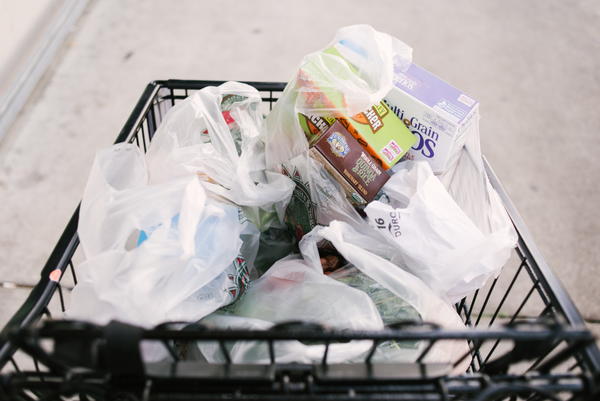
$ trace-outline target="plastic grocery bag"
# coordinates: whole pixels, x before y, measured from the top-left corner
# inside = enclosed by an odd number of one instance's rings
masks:
[[[508,244],[513,244],[507,249],[515,247],[517,240],[517,235],[513,225],[497,193],[491,184],[484,166],[480,145],[479,125],[475,123],[456,159],[450,166],[446,172],[439,177],[446,188],[455,201],[483,233],[493,235]]]
[[[311,231],[317,224],[326,225],[331,221],[336,220],[345,221],[356,227],[364,227],[364,221],[347,199],[341,187],[321,165],[306,154],[302,154],[282,164],[282,171],[291,178],[295,185],[292,195],[285,212],[285,219],[286,225],[273,224],[267,229],[261,233],[259,250],[257,258],[256,267],[259,273],[263,273],[275,262],[291,253],[298,252],[297,243],[303,235]]]
[[[286,211],[286,221],[295,234],[298,241],[305,234],[309,232],[318,224],[325,225],[334,220],[345,221],[354,226],[358,227],[364,225],[364,221],[347,199],[342,188],[325,169],[325,168],[306,154],[302,154],[282,164],[282,171],[291,178],[296,185]]]
[[[398,40],[367,25],[356,25],[341,28],[336,34],[333,40],[324,50],[312,53],[304,57],[295,76],[288,84],[283,93],[267,117],[267,133],[266,148],[267,168],[278,172],[283,163],[307,152],[308,146],[304,133],[299,124],[298,112],[308,116],[353,116],[380,102],[393,86],[394,58],[400,67],[404,64],[407,69],[412,57],[412,49]]]
[[[193,233],[194,253],[186,257],[184,236],[175,223],[162,222],[141,245],[130,250],[109,250],[86,260],[78,269],[79,282],[72,293],[71,306],[67,312],[68,317],[92,321],[102,324],[114,319],[149,327],[165,321],[194,321],[235,300],[248,281],[248,270],[244,259],[240,257],[241,242],[239,238],[242,230],[237,209],[231,205],[206,205],[197,232]],[[191,181],[191,186],[202,186],[196,181]]]
[[[126,224],[124,214],[114,213],[110,210],[111,206],[119,207],[127,202],[128,190],[141,189],[149,183],[143,154],[135,145],[122,143],[97,152],[84,192],[79,214],[78,236],[85,255],[89,258],[109,249],[114,249],[120,244],[124,244],[131,232],[127,232],[122,228]],[[175,214],[173,210],[165,210],[165,216],[156,216],[155,219],[170,218]],[[167,197],[169,192],[162,192],[162,196]],[[184,189],[180,185],[179,192]],[[182,195],[176,193],[176,198]]]
[[[392,252],[385,255],[400,262],[406,269],[423,280],[439,295],[451,303],[456,302],[484,285],[490,277],[497,275],[509,256],[514,243],[510,237],[496,233],[486,234],[479,229],[448,193],[438,178],[434,176],[428,162],[404,162],[382,189],[385,195],[382,199],[388,202],[376,201],[369,204],[365,209],[370,224],[385,236],[388,242],[395,245]]]
[[[262,231],[274,221],[283,219],[283,212],[289,200],[294,186],[290,179],[277,172],[267,170],[265,162],[265,131],[260,106],[262,101],[259,92],[251,86],[236,82],[227,82],[217,87],[206,87],[192,94],[169,111],[154,136],[147,157],[150,183],[164,182],[179,176],[194,173],[204,180],[208,190],[244,208],[245,215],[258,226]]]
[[[365,227],[364,221],[347,199],[339,183],[334,180],[321,164],[304,154],[288,161],[283,164],[283,172],[293,180],[295,187],[285,213],[285,220],[287,225],[281,226],[273,225],[261,233],[259,251],[256,265],[258,272],[262,273],[278,260],[294,252],[298,253],[297,244],[303,235],[311,231],[317,224],[325,225],[334,220],[344,221],[355,227]]]
[[[367,276],[413,307],[425,322],[434,323],[445,329],[460,329],[465,328],[456,311],[437,295],[422,281],[417,277],[402,269],[378,254],[385,253],[388,248],[386,244],[382,244],[381,238],[377,235],[370,235],[356,230],[346,223],[334,221],[327,227],[318,227],[304,237],[300,244],[300,249],[305,260],[315,271],[322,271],[322,266],[317,244],[323,240],[327,240],[347,261]],[[453,362],[457,360],[468,351],[467,342],[462,341],[442,341],[435,344],[424,359],[425,362]],[[417,350],[412,349],[400,348],[392,352],[389,348],[382,352],[377,352],[375,356],[376,360],[385,361],[410,361],[415,359],[427,344],[423,341]],[[463,370],[466,366],[461,365],[456,369]]]
[[[368,25],[355,25],[340,29],[327,47],[304,57],[296,73],[267,117],[266,156],[267,168],[274,171],[280,171],[292,178],[296,185],[292,198],[286,212],[287,221],[294,231],[298,239],[318,224],[325,225],[335,219],[351,223],[360,222],[360,217],[345,198],[343,191],[334,184],[328,173],[308,156],[308,142],[299,121],[299,115],[333,117],[355,115],[380,102],[393,86],[394,62],[409,67],[412,49],[389,35],[378,32]]]
[[[410,304],[361,271],[351,264],[347,264],[337,268],[329,263],[327,267],[329,271],[326,271],[329,277],[333,278],[349,286],[360,290],[368,294],[375,304],[385,326],[392,327],[410,322],[418,323],[422,322],[422,318],[416,309]],[[391,361],[404,360],[414,360],[422,350],[420,342],[416,340],[410,341],[404,341],[388,340],[378,345],[375,355],[376,360],[387,360]]]
[[[338,329],[365,330],[377,330],[383,328],[383,323],[375,306],[371,300],[364,292],[354,289],[324,275],[322,271],[313,268],[297,257],[289,257],[276,263],[261,277],[253,282],[240,300],[226,308],[229,314],[215,314],[208,317],[201,322],[223,328],[268,328],[277,323],[296,321],[319,323],[327,327]],[[300,362],[307,363],[321,361],[326,347],[322,344],[305,344],[298,341],[279,341],[274,344],[277,362]],[[243,341],[229,346],[232,360],[239,363],[269,363],[269,355],[266,343]],[[365,354],[371,347],[371,341],[351,341],[350,343],[331,344],[328,354],[328,361],[332,363],[344,362]],[[223,358],[216,344],[198,342],[201,351],[209,362],[223,362]]]
[[[79,237],[87,259],[78,269],[79,282],[73,292],[67,316],[104,324],[113,318],[147,327],[166,321],[176,320],[195,321],[237,298],[247,285],[249,273],[243,253],[251,259],[255,256],[258,244],[258,229],[241,217],[240,208],[210,198],[196,175],[190,175],[157,185],[145,185],[144,160],[140,150],[132,144],[119,144],[98,153],[82,200],[79,224]],[[117,173],[123,167],[131,168],[130,172]],[[252,237],[246,245],[243,241],[244,235]]]

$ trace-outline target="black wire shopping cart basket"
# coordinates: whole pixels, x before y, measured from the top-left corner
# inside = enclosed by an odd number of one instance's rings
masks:
[[[340,400],[600,400],[600,353],[579,312],[536,248],[523,222],[486,161],[490,180],[502,199],[519,235],[518,246],[499,276],[469,297],[455,305],[467,328],[459,331],[443,330],[433,325],[408,323],[381,331],[338,331],[302,322],[279,324],[268,330],[218,330],[197,325],[185,328],[167,323],[148,330],[114,322],[104,326],[60,319],[71,289],[77,282],[77,265],[82,259],[77,237],[78,208],[74,213],[42,271],[40,280],[0,334],[0,399],[31,400],[75,399],[82,400]],[[153,82],[148,85],[115,142],[133,142],[145,151],[166,111],[194,91],[223,82],[170,80]],[[321,362],[316,364],[282,363],[276,359],[274,343],[287,340],[308,341],[325,345]],[[391,339],[406,341],[425,341],[427,345],[414,363],[375,363],[372,359],[376,346]],[[234,363],[226,345],[243,340],[263,342],[271,357],[269,364],[253,365]],[[372,347],[363,360],[356,363],[336,364],[328,362],[329,345],[352,340],[371,340]],[[425,358],[435,343],[454,340],[468,341],[469,351],[450,363],[428,363]],[[225,363],[213,364],[182,358],[185,346],[199,341],[211,341],[218,345]],[[139,347],[142,342],[159,342],[170,352],[170,358],[159,362],[145,362]],[[267,112],[285,87],[284,83],[249,82],[262,93],[263,105]],[[468,363],[467,373],[455,374],[455,367]]]

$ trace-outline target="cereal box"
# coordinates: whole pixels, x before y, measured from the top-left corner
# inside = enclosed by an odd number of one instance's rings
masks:
[[[446,170],[454,156],[458,154],[471,130],[477,129],[478,119],[478,102],[434,75],[415,64],[411,64],[405,72],[396,66],[394,80],[394,87],[386,97],[385,101],[393,112],[401,119],[416,137],[417,141],[409,150],[407,158],[415,160],[427,160],[435,173],[440,174]]]
[[[310,155],[322,164],[329,173],[341,184],[349,199],[356,205],[363,205],[371,201],[389,178],[389,176],[348,131],[341,122],[336,121],[318,140],[310,150]]]
[[[331,87],[321,88],[318,83],[324,80],[320,69],[308,62],[299,71],[297,78],[298,84],[306,89],[301,92],[301,96],[305,96],[305,103],[317,109],[324,109],[331,110],[331,115],[325,116],[307,116],[299,113],[298,117],[301,126],[306,135],[310,145],[314,145],[327,130],[338,120],[346,129],[380,165],[385,170],[389,169],[401,159],[411,146],[415,144],[417,139],[403,123],[390,109],[385,103],[381,102],[354,116],[343,115],[339,110],[343,110],[343,99],[340,93]],[[340,71],[340,74],[352,74],[353,68],[350,64],[350,68]],[[333,55],[339,55],[335,49],[331,48],[324,51]]]

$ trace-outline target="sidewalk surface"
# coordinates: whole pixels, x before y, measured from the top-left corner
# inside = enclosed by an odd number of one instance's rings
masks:
[[[325,46],[339,26],[366,22],[405,41],[414,48],[415,61],[481,101],[482,147],[533,234],[541,250],[587,319],[600,320],[598,262],[600,258],[600,157],[600,3],[596,1],[553,1],[408,2],[323,1],[273,2],[124,1],[108,0],[92,2],[61,53],[7,137],[0,144],[0,281],[35,283],[43,264],[79,200],[96,150],[111,144],[148,81],[171,78],[286,81],[304,54]],[[0,326],[28,292],[0,288]]]

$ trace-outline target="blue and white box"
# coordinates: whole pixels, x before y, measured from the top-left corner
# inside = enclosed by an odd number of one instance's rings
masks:
[[[435,174],[440,174],[444,172],[452,165],[464,144],[467,137],[474,131],[478,129],[479,117],[479,103],[464,93],[419,66],[412,64],[405,71],[399,64],[395,67],[394,78],[394,87],[384,99],[391,109],[407,126],[417,138],[417,142],[409,151],[406,157],[412,160],[428,160]]]

